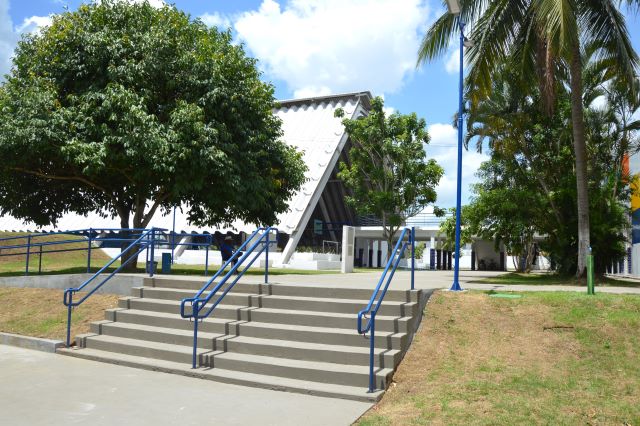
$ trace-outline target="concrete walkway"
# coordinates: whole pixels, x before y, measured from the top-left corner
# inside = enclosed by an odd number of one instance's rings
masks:
[[[101,425],[247,425],[349,425],[370,408],[371,404],[223,384],[204,380],[107,364],[24,349],[0,345],[0,391],[1,423],[8,425],[67,425],[80,424],[96,426]]]
[[[381,270],[376,271],[345,274],[294,275],[270,276],[270,284],[294,284],[301,285],[305,283],[321,284],[328,287],[361,287],[374,289],[381,275]],[[460,271],[459,280],[461,286],[466,290],[526,291],[561,291],[586,292],[586,287],[563,285],[510,285],[472,282],[505,274],[505,272],[491,271]],[[433,271],[417,270],[415,274],[415,287],[419,289],[449,289],[453,280],[453,271]],[[410,289],[410,271],[397,271],[390,286],[394,289]],[[622,294],[640,294],[640,287],[618,287],[610,286],[604,287],[596,286],[596,292]],[[244,276],[242,281],[251,282],[263,282],[261,276]]]

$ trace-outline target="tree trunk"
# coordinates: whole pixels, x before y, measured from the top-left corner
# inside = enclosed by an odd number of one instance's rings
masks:
[[[586,258],[590,244],[589,204],[588,183],[587,158],[584,125],[584,118],[582,100],[582,69],[581,58],[578,40],[574,44],[570,65],[571,83],[571,100],[573,136],[576,166],[577,203],[578,223],[578,253],[576,277],[579,278],[583,275],[586,267]]]
[[[134,255],[138,249],[136,246],[127,251],[126,249],[131,243],[131,241],[123,241],[121,244],[121,251],[122,255],[121,259],[121,264],[133,257],[133,259],[122,269],[125,271],[134,272],[137,268],[137,261],[138,255]],[[129,229],[129,211],[124,208],[120,210],[120,225],[122,229]],[[124,231],[124,230],[120,232],[120,236],[123,240],[127,240],[131,239],[132,235],[131,231]]]

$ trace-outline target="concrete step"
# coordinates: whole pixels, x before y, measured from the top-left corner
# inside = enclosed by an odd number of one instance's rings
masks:
[[[237,335],[270,339],[274,339],[348,346],[369,347],[369,340],[352,329],[342,329],[300,325],[238,321],[210,317],[201,321],[198,327],[200,331],[212,333]],[[193,322],[182,318],[176,314],[131,309],[115,308],[106,311],[105,317],[109,321],[114,321],[183,330],[193,331]],[[376,330],[376,347],[402,350],[407,338],[407,333],[396,333]]]
[[[238,335],[228,335],[198,331],[198,348],[266,356],[273,356],[283,358],[355,365],[369,365],[369,347],[348,346],[269,339]],[[184,330],[127,323],[105,321],[92,323],[92,332],[104,335],[164,343],[175,345],[192,346],[193,338],[193,330]],[[377,348],[374,353],[374,365],[392,368],[399,362],[401,354],[399,350],[390,350],[386,348]]]
[[[328,312],[351,313],[355,314],[366,307],[368,300],[361,300],[291,296],[269,295],[255,295],[247,293],[236,293],[232,291],[224,297],[222,304],[285,309]],[[181,300],[185,298],[193,297],[194,293],[188,290],[146,287],[137,287],[132,289],[132,296],[136,297],[166,300]],[[415,315],[419,303],[412,302],[384,301],[378,315],[389,315],[406,316]],[[202,298],[206,297],[210,292],[204,292]]]
[[[329,328],[317,326],[308,326],[292,324],[285,324],[254,322],[246,322],[237,325],[238,334],[244,336],[284,340],[304,342],[363,347],[369,348],[370,343],[368,337],[357,334],[356,329]],[[402,350],[405,346],[408,337],[406,333],[399,333],[387,331],[380,331],[376,330],[376,347],[390,349],[395,349]]]
[[[284,378],[280,377],[275,382],[272,376],[266,376],[244,372],[219,369],[191,369],[189,365],[162,360],[145,358],[87,348],[82,350],[61,348],[58,353],[65,355],[91,360],[168,373],[177,374],[231,384],[298,393],[368,402],[375,402],[380,399],[385,391],[379,390],[373,393],[368,393],[366,388],[339,385]]]
[[[261,308],[221,304],[215,310],[211,316],[217,318],[273,323],[290,324],[341,328],[355,330],[357,325],[357,315],[349,314],[325,312],[315,312],[281,309]],[[120,299],[118,307],[133,309],[178,314],[180,302],[168,300],[125,297]],[[412,317],[402,317],[378,315],[376,319],[376,330],[407,333],[411,330]]]
[[[111,322],[106,321],[95,322],[91,324],[91,331],[96,334],[148,341],[158,342],[184,346],[192,347],[193,343],[193,330],[179,330],[172,328],[167,328],[136,324],[117,322]],[[219,333],[198,332],[198,347],[203,349],[216,350],[216,341],[221,341],[229,336]]]
[[[358,386],[367,387],[369,378],[369,367],[365,366],[290,359],[239,353],[198,349],[197,353],[199,365],[211,368],[247,372],[249,373],[349,386]],[[190,364],[192,360],[192,348],[188,346],[177,345],[166,343],[125,338],[106,335],[91,335],[77,338],[81,347],[103,351],[140,357]],[[384,389],[393,372],[393,368],[377,368],[376,375],[377,388]]]
[[[233,287],[233,293],[268,294],[282,296],[292,296],[326,298],[342,299],[369,300],[377,282],[372,281],[370,286],[364,286],[360,288],[330,287],[320,284],[287,284],[277,283],[277,277],[272,277],[273,282],[269,284],[250,283],[242,280]],[[182,280],[178,278],[144,278],[144,287],[169,288],[193,290],[194,294],[203,287],[204,281]],[[391,289],[386,292],[385,301],[418,302],[418,291]]]
[[[236,336],[226,339],[224,350],[230,352],[291,359],[365,366],[369,366],[369,347],[363,347],[332,345],[291,341],[285,340],[266,339],[243,336]],[[391,350],[384,348],[375,348],[374,353],[374,365],[393,369],[400,360],[401,352],[397,350]]]
[[[192,347],[189,346],[138,340],[114,336],[104,335],[89,335],[81,337],[77,336],[76,341],[80,347],[94,349],[106,352],[111,352],[125,354],[140,357],[157,359],[191,365],[192,361]],[[200,364],[208,362],[202,355],[211,352],[211,348],[203,349],[198,348],[197,354]]]
[[[203,355],[205,366],[217,369],[224,369],[278,377],[292,378],[309,381],[342,385],[367,387],[369,380],[369,366],[361,366],[302,360],[294,360],[248,354],[241,354],[229,352],[214,352]],[[376,387],[384,390],[393,373],[393,368],[376,368],[375,373]]]

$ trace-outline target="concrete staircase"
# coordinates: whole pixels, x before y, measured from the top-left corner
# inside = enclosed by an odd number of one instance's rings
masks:
[[[76,336],[77,348],[59,350],[63,354],[135,367],[182,374],[230,383],[319,395],[367,401],[379,399],[383,392],[367,393],[369,365],[369,339],[356,333],[357,312],[365,307],[372,290],[363,288],[326,287],[306,284],[262,284],[239,282],[210,316],[200,323],[198,339],[198,357],[201,368],[191,369],[193,333],[193,323],[179,316],[180,299],[192,296],[202,285],[202,281],[169,278],[146,278],[143,287],[133,288],[133,296],[120,299],[118,308],[106,310],[106,319],[92,324],[92,334]],[[421,308],[427,297],[425,291],[389,290],[377,317],[375,347],[376,382],[378,389],[385,389],[408,346],[421,317]]]

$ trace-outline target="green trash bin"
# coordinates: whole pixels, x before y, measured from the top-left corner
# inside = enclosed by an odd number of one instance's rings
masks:
[[[170,274],[171,272],[171,253],[162,253],[162,274]]]

